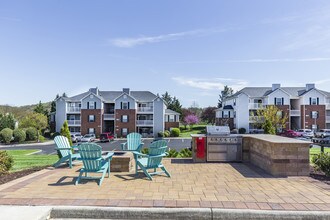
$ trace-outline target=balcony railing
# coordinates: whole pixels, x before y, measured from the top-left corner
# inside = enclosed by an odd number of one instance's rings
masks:
[[[68,120],[68,125],[71,126],[80,126],[81,124],[81,120]]]
[[[300,112],[301,114],[300,110],[290,110],[290,116],[300,116]]]
[[[104,120],[114,120],[115,116],[114,114],[104,114]]]
[[[79,112],[80,114],[81,108],[82,107],[67,107],[67,112],[71,113],[75,112]]]
[[[260,116],[261,117],[257,116],[249,116],[249,121],[250,123],[261,122],[264,120],[264,117]]]
[[[249,109],[260,109],[265,108],[265,104],[263,103],[249,103]]]
[[[136,123],[137,126],[153,126],[153,120],[137,120]]]
[[[329,110],[330,110],[330,103],[326,103],[326,109]]]
[[[330,116],[326,116],[326,123],[330,123]]]
[[[137,112],[153,112],[153,107],[138,107],[137,110]]]

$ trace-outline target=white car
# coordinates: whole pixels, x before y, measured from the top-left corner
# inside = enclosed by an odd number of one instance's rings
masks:
[[[79,133],[73,133],[75,134],[71,134],[71,138],[72,142],[75,142],[76,143],[81,141],[82,137],[83,136]]]
[[[314,132],[310,129],[299,129],[298,131],[301,135],[302,137],[309,138],[313,138],[314,136]]]
[[[87,134],[83,136],[81,140],[81,142],[93,142],[95,139],[95,135],[93,134]]]
[[[330,129],[320,129],[319,131],[315,133],[315,137],[322,137],[320,138],[330,137]]]

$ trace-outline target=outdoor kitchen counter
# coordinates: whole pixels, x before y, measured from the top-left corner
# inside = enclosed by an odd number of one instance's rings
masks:
[[[257,166],[263,169],[269,173],[275,176],[305,176],[309,175],[309,150],[310,142],[284,137],[274,135],[260,134],[255,134],[251,135],[247,134],[243,136],[243,161],[248,161]]]

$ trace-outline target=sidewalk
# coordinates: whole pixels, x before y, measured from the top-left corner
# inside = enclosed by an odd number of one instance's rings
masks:
[[[37,143],[38,142],[33,143],[17,144],[12,144],[6,145],[4,144],[0,144],[0,148],[14,147],[18,147],[33,146],[39,146],[50,145],[54,144],[54,141],[52,140],[48,140],[48,141]]]

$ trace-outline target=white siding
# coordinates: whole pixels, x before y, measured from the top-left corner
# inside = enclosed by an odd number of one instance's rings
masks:
[[[284,100],[283,106],[284,105],[290,105],[290,96],[286,93],[279,89],[277,90],[272,93],[268,95],[267,103],[268,105],[272,105],[276,104],[274,102],[275,98],[283,98]]]
[[[121,109],[121,102],[128,102],[129,104],[129,109],[136,109],[136,105],[137,105],[134,99],[131,97],[127,95],[123,95],[121,96],[117,99],[115,101],[115,109]]]
[[[316,90],[312,90],[302,96],[303,98],[303,105],[309,105],[310,103],[309,101],[310,97],[315,98],[319,98],[319,105],[324,105],[325,103],[326,97],[321,93]]]
[[[236,109],[236,126],[238,129],[241,128],[245,128],[248,133],[249,131],[249,97],[243,93],[238,96],[236,103],[237,108]]]
[[[96,108],[94,109],[101,109],[102,107],[102,102],[99,98],[92,94],[91,94],[87,96],[83,99],[82,98],[81,108],[84,109],[89,109],[87,108],[88,106],[88,104],[86,103],[91,102],[96,102]]]

